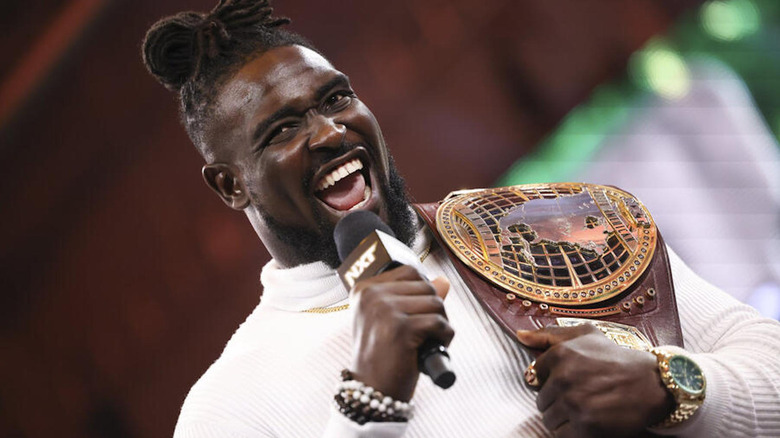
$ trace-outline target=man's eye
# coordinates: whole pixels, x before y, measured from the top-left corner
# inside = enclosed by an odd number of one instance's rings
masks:
[[[297,124],[289,123],[278,126],[274,129],[268,137],[267,142],[268,144],[272,144],[288,140],[294,136],[296,131]]]
[[[326,100],[324,104],[325,108],[329,110],[340,110],[344,108],[350,104],[351,98],[355,95],[350,91],[340,91],[329,96]]]

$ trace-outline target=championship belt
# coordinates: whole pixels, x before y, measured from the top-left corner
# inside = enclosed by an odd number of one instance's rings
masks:
[[[613,187],[579,183],[549,183],[453,192],[440,203],[415,205],[443,245],[465,283],[485,309],[513,339],[518,329],[534,330],[552,324],[567,326],[589,323],[594,324],[619,345],[637,349],[648,349],[655,345],[683,345],[675,297],[665,245],[647,209],[631,194]]]

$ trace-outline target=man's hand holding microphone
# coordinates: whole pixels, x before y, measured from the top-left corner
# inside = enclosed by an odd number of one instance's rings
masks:
[[[421,371],[429,375],[440,386],[446,388],[454,383],[455,375],[449,368],[449,358],[445,348],[453,338],[454,332],[448,321],[443,302],[449,288],[449,282],[442,277],[428,281],[420,271],[421,264],[413,252],[392,236],[392,231],[373,213],[361,211],[348,215],[339,222],[334,233],[342,264],[338,271],[346,286],[351,289],[355,311],[353,338],[354,342],[351,370],[355,378],[397,400],[407,401],[412,398]]]

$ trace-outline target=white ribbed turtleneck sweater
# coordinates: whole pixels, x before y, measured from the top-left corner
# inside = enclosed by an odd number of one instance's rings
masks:
[[[535,394],[525,387],[522,373],[530,361],[529,356],[493,323],[467,289],[441,249],[433,249],[423,264],[429,277],[446,276],[452,284],[444,305],[456,335],[448,349],[458,380],[448,391],[434,386],[425,376],[420,378],[414,398],[417,407],[415,417],[408,423],[377,423],[358,426],[334,410],[333,396],[341,370],[351,362],[351,310],[320,314],[301,312],[307,309],[345,304],[349,295],[334,272],[321,262],[282,270],[274,260],[265,265],[260,279],[265,290],[260,304],[234,334],[220,357],[192,388],[182,408],[174,436],[178,438],[223,437],[399,437],[533,437],[550,436],[535,405]],[[759,317],[758,313],[695,276],[673,252],[669,252],[687,354],[701,366],[707,379],[707,395],[704,405],[687,424],[664,433],[693,437],[780,436],[780,323]],[[419,254],[428,246],[430,236],[421,236],[414,248]]]

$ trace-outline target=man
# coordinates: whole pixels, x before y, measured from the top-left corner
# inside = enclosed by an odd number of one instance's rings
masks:
[[[278,29],[287,20],[273,18],[267,1],[222,1],[209,14],[183,13],[161,20],[148,32],[143,56],[151,73],[181,97],[183,122],[205,160],[204,180],[229,207],[243,211],[274,259],[262,270],[263,301],[235,333],[223,353],[188,394],[174,435],[181,437],[318,436],[636,436],[677,412],[678,404],[659,376],[658,359],[651,353],[620,348],[590,325],[518,333],[517,339],[506,336],[484,312],[440,249],[412,213],[376,120],[350,87],[348,79],[301,37]],[[701,368],[709,386],[703,404],[673,427],[652,429],[659,433],[698,436],[780,435],[778,408],[780,328],[701,281],[671,255],[687,353]],[[401,267],[357,284],[351,292],[352,303],[333,270],[339,262],[331,235],[337,220],[354,210],[372,210],[388,223],[399,238],[419,254],[430,283],[414,268]],[[416,351],[427,338],[449,346],[459,381],[445,392],[419,376]],[[531,359],[519,343],[544,351],[534,368],[541,388],[538,393],[526,386],[522,376]],[[345,382],[335,389],[343,368]]]

